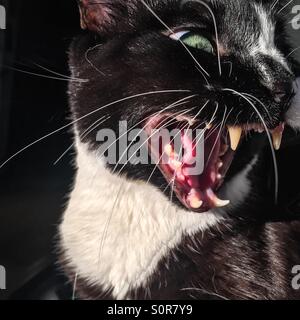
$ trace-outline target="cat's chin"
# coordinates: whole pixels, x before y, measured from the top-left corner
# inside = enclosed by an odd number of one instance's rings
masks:
[[[149,150],[152,158],[154,156],[161,172],[174,193],[183,206],[190,211],[197,213],[201,213],[209,211],[216,208],[221,208],[229,206],[231,201],[230,195],[227,199],[222,200],[220,194],[224,194],[222,188],[224,184],[228,179],[227,174],[231,167],[235,162],[235,157],[240,157],[239,149],[242,145],[247,148],[248,140],[253,138],[253,136],[261,136],[263,139],[266,132],[263,126],[256,124],[229,126],[214,126],[209,123],[203,123],[187,118],[174,119],[177,121],[172,123],[172,129],[177,128],[181,143],[179,153],[177,144],[175,147],[175,138],[168,140],[161,139],[161,135],[153,135],[154,131],[165,127],[164,124],[170,115],[162,115],[150,118],[146,125],[146,129],[149,139]],[[270,131],[275,149],[279,149],[285,124],[281,123],[278,127]]]

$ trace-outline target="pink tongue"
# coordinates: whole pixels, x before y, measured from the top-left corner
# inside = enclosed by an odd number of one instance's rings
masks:
[[[218,157],[220,146],[220,139],[218,139],[218,134],[217,130],[214,131],[206,131],[205,135],[201,142],[203,146],[203,141],[204,139],[204,147],[196,151],[195,141],[191,141],[189,137],[185,135],[182,140],[183,147],[186,152],[185,156],[183,160],[183,168],[182,172],[186,178],[186,181],[190,187],[197,190],[198,189],[203,191],[210,188],[215,184],[216,180],[216,164]],[[185,163],[191,163],[198,160],[196,159],[204,159],[204,171],[199,173],[198,175],[190,175],[191,169],[190,171],[191,166]],[[198,156],[196,152],[204,152],[204,156],[199,154]],[[192,162],[190,160],[192,159]]]
[[[179,186],[175,183],[174,188],[179,198],[185,205],[191,209],[199,209],[208,210],[213,207],[216,200],[215,194],[213,193],[212,189],[216,184],[217,179],[216,174],[216,167],[220,146],[220,141],[217,130],[207,130],[202,138],[198,138],[192,137],[182,132],[181,137],[182,147],[184,150],[184,154],[181,160],[173,149],[173,146],[168,145],[164,148],[169,157],[169,164],[166,168],[169,173],[172,176],[171,181],[174,177],[179,184]],[[195,172],[195,164],[197,164],[197,169],[203,167],[203,164],[196,163],[198,161],[204,161],[204,169],[203,172]],[[198,142],[198,148],[195,147]],[[199,145],[204,147],[199,147]],[[200,154],[201,152],[205,154]]]
[[[218,170],[217,166],[221,143],[219,137],[219,131],[214,128],[205,131],[203,138],[192,137],[182,130],[181,135],[181,147],[184,150],[182,158],[176,153],[180,150],[175,150],[173,143],[164,145],[160,144],[159,150],[153,147],[151,142],[150,147],[155,158],[160,164],[159,168],[183,205],[185,205],[188,209],[199,212],[205,212],[215,207],[226,206],[229,202],[218,199],[213,191],[220,181],[217,176]],[[200,164],[200,171],[198,161],[203,161],[204,163]],[[201,167],[203,167],[203,171],[201,173]],[[196,165],[197,170],[194,170]]]

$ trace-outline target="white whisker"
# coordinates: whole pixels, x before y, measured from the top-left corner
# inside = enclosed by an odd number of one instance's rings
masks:
[[[288,58],[298,50],[300,49],[300,46],[296,48],[291,51],[286,57],[287,58]]]
[[[214,25],[215,30],[215,34],[217,47],[217,51],[218,63],[220,77],[222,74],[222,70],[220,52],[220,48],[218,31],[216,19],[214,14],[212,10],[208,4],[200,0],[184,0],[182,1],[182,5],[183,5],[189,2],[196,2],[204,6],[210,13],[212,17]]]
[[[191,92],[188,90],[163,90],[159,91],[155,91],[137,94],[132,96],[126,97],[116,101],[107,104],[101,107],[96,109],[81,117],[47,134],[38,139],[21,149],[10,157],[0,165],[0,169],[2,169],[5,165],[16,157],[20,154],[36,144],[54,135],[55,134],[60,132],[67,128],[68,128],[80,121],[102,110],[111,106],[125,101],[144,96],[152,95],[155,94],[170,93]]]
[[[178,40],[188,53],[194,61],[196,64],[201,70],[199,70],[207,83],[209,86],[209,83],[206,77],[206,76],[210,77],[209,73],[205,70],[194,56],[187,46],[179,39],[180,40]],[[174,34],[174,32],[158,15],[142,0],[141,1],[143,4],[156,19],[168,30],[173,34]]]
[[[136,152],[138,152],[142,147],[146,145],[146,144],[156,133],[157,132],[153,132],[143,143]],[[120,175],[122,171],[129,162],[135,155],[136,154],[133,154],[122,167],[117,174]],[[170,124],[174,121],[174,118],[171,119],[171,120],[164,124],[161,128],[163,128]],[[132,142],[127,148],[123,154],[120,158],[121,161],[122,158],[126,153],[129,150],[130,146],[135,142]],[[191,112],[194,108],[190,109],[187,110],[187,111],[180,114],[181,115],[187,114],[187,113]],[[141,133],[145,128],[143,128],[136,136],[133,140],[134,141]],[[120,161],[119,161],[116,165],[113,171],[113,174],[117,168],[118,165]]]
[[[80,135],[80,139],[84,139],[87,136],[94,130],[99,126],[105,122],[109,119],[111,118],[111,116],[105,117],[107,116],[104,116],[97,120],[90,126]],[[60,160],[75,146],[75,141],[74,143],[70,145],[54,163],[53,166],[57,165]]]
[[[277,204],[278,200],[279,177],[278,170],[277,160],[275,152],[273,145],[272,137],[271,136],[267,126],[262,116],[259,111],[251,101],[241,93],[229,88],[224,88],[223,91],[227,91],[237,95],[241,97],[247,101],[253,108],[257,114],[261,121],[265,129],[269,142],[272,154],[274,167],[275,190],[275,204]]]
[[[291,4],[294,0],[291,0],[287,2],[282,8],[277,11],[277,15],[278,14]]]
[[[5,68],[18,72],[25,74],[26,74],[43,78],[54,80],[72,82],[86,82],[81,80],[76,80],[58,77],[50,76],[45,75],[37,73],[24,70],[13,67],[9,67],[7,65]]]
[[[84,79],[76,78],[69,76],[59,73],[47,68],[36,63],[33,64],[40,68],[51,73],[55,75],[61,76],[69,80],[81,82],[86,82],[90,81],[88,79]]]
[[[102,44],[98,44],[88,49],[85,53],[85,57],[86,61],[90,64],[90,66],[96,70],[98,72],[104,76],[105,76],[105,73],[95,66],[89,58],[88,56],[90,52],[96,49],[97,48],[102,46]]]

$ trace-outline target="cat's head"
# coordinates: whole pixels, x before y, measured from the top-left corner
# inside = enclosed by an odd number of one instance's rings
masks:
[[[105,128],[115,131],[120,141],[119,122],[126,122],[129,130],[137,127],[144,128],[148,136],[157,128],[178,129],[185,156],[177,162],[173,142],[158,146],[156,152],[158,167],[153,164],[135,164],[131,162],[107,166],[117,174],[123,174],[132,179],[148,181],[160,189],[176,203],[196,212],[203,212],[215,207],[227,206],[228,202],[219,199],[222,188],[235,175],[246,167],[268,140],[266,132],[270,132],[269,138],[273,137],[275,148],[279,148],[287,113],[294,95],[294,84],[295,78],[293,62],[289,56],[291,49],[286,42],[285,27],[280,1],[219,0],[213,1],[161,0],[157,1],[119,0],[80,0],[81,24],[87,33],[75,40],[71,48],[70,65],[74,77],[88,80],[81,82],[71,82],[70,87],[72,107],[78,120],[77,127],[82,140],[89,143],[91,148],[97,148],[101,143],[97,141],[95,131]],[[186,138],[184,129],[200,129],[204,132],[203,164],[204,170],[197,174],[189,173],[188,156],[194,153],[199,136]],[[117,162],[127,153],[116,148]],[[151,152],[153,147],[146,144]],[[161,158],[168,159],[162,164]]]

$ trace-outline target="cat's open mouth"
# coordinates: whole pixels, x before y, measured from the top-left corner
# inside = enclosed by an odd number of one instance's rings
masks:
[[[262,133],[266,133],[263,126],[256,124],[244,126],[215,126],[208,123],[203,123],[182,117],[175,117],[175,122],[173,121],[171,125],[166,125],[171,116],[169,114],[152,117],[147,123],[146,128],[148,136],[153,138],[148,140],[149,150],[156,163],[166,180],[173,193],[188,210],[200,213],[209,211],[210,209],[224,207],[230,204],[230,199],[221,200],[217,195],[225,180],[228,171],[234,159],[235,154],[237,150],[247,134],[251,132]],[[284,129],[284,125],[282,122],[275,130],[269,131],[272,135],[273,139],[274,148],[279,150]],[[171,139],[164,139],[162,134],[158,134],[162,129],[170,131],[177,128],[177,134],[173,135]],[[179,135],[180,146],[175,145],[175,136]]]

